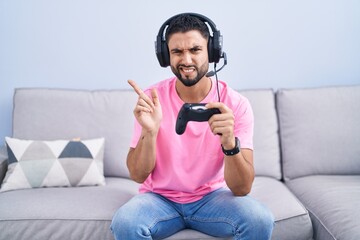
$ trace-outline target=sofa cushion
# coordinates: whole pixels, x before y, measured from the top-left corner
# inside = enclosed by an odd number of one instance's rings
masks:
[[[168,240],[229,240],[233,238],[219,238],[211,236],[208,235],[191,229],[185,229],[181,231],[176,233],[173,235],[165,239]]]
[[[313,232],[310,218],[308,212],[293,194],[288,189],[283,183],[271,177],[256,177],[253,186],[250,196],[265,204],[273,213],[275,220],[275,224],[271,240],[286,240],[291,239],[304,240],[308,240],[312,239],[312,232]],[[167,239],[171,240],[190,239],[219,239],[188,229],[177,233]]]
[[[284,176],[286,180],[309,175],[325,174],[360,174],[360,166],[359,162],[360,148],[360,86],[346,86],[342,87],[335,87],[304,89],[282,89],[278,91],[277,96],[278,110],[280,127],[283,168]]]
[[[0,235],[5,239],[75,239],[94,239],[112,240],[113,237],[109,229],[113,214],[121,206],[137,193],[139,185],[131,180],[122,178],[106,178],[106,185],[97,187],[67,188],[48,188],[26,189],[0,193],[0,202],[5,204],[0,204],[0,229],[7,229]],[[251,195],[268,206],[275,216],[275,225],[272,240],[279,240],[296,239],[303,240],[311,239],[312,230],[309,217],[307,212],[288,189],[280,182],[270,177],[256,177]],[[191,230],[184,230],[168,238],[171,239],[219,239]]]
[[[13,131],[13,137],[22,139],[45,140],[66,139],[79,138],[84,139],[104,137],[106,142],[104,160],[104,172],[105,176],[117,176],[128,177],[128,171],[126,165],[126,158],[129,148],[130,140],[134,123],[133,110],[138,96],[133,91],[111,90],[98,90],[94,91],[82,90],[50,89],[24,88],[22,89],[16,89],[14,96]]]
[[[258,200],[267,206],[273,213],[275,220],[275,224],[271,240],[286,240],[291,239],[304,240],[308,240],[312,239],[313,231],[310,216],[305,208],[283,183],[271,177],[256,177],[253,186],[250,196]],[[196,231],[187,229],[179,232],[168,238],[169,240],[192,239],[219,239],[201,233]]]
[[[245,90],[239,91],[241,94],[248,98],[253,109],[254,115],[254,162],[255,172],[257,176],[266,176],[273,177],[277,179],[282,179],[280,157],[280,151],[278,129],[278,124],[275,103],[275,98],[273,90],[269,89],[264,89],[262,90]]]
[[[109,228],[112,217],[116,210],[133,196],[137,193],[138,184],[128,179],[116,178],[106,178],[106,186],[73,188],[46,188],[28,189],[4,192],[0,194],[0,225],[1,235],[0,239],[67,239],[71,240],[86,239],[93,239],[112,240],[113,237]]]
[[[104,138],[83,140],[67,140],[45,141],[24,140],[6,137],[6,141],[8,156],[8,169],[4,180],[0,188],[0,192],[11,190],[26,188],[51,187],[70,187],[93,185],[104,185],[105,181],[103,173]]]
[[[281,240],[295,239],[300,240],[307,240],[312,239],[313,230],[309,215],[306,209],[288,188],[281,182],[275,179],[267,177],[256,177],[250,195],[251,196],[267,206],[273,213],[275,220],[275,224],[272,236],[272,239]]]
[[[296,194],[309,211],[314,227],[314,239],[358,239],[360,235],[360,209],[358,205],[360,201],[360,176],[342,175],[344,176],[331,176],[309,176],[292,180],[287,182],[288,187]]]

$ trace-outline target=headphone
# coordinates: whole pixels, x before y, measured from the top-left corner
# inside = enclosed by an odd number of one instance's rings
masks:
[[[200,14],[194,13],[181,13],[183,14],[178,14],[170,18],[164,22],[160,29],[156,38],[155,46],[155,50],[157,58],[161,66],[161,67],[165,67],[170,66],[170,58],[168,46],[165,37],[165,29],[170,25],[171,21],[181,15],[186,14],[197,18],[206,24],[207,23],[210,27],[212,31],[212,37],[210,33],[208,44],[208,53],[209,63],[218,63],[223,56],[223,38],[213,21],[206,17]]]

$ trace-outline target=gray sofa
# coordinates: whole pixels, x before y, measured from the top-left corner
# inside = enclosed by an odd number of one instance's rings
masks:
[[[360,239],[360,144],[360,86],[345,86],[309,89],[280,89],[276,91],[269,89],[239,91],[251,101],[255,116],[254,151],[256,176],[251,195],[268,206],[274,214],[276,221],[272,239],[277,240],[343,239],[341,240]],[[38,188],[8,191],[0,193],[0,240],[9,240],[33,239],[40,240],[62,239],[75,240],[83,239],[92,240],[113,239],[109,227],[114,211],[137,193],[138,185],[129,179],[125,161],[132,132],[134,119],[132,111],[137,98],[136,94],[129,90],[101,90],[91,91],[56,89],[16,89],[14,95],[13,126],[13,137],[21,139],[44,140],[69,139],[79,137],[83,139],[105,137],[104,173],[106,181],[106,186]],[[168,239],[215,239],[192,230],[183,230]],[[2,147],[0,155],[0,181],[3,180],[7,167],[7,157],[6,148]]]

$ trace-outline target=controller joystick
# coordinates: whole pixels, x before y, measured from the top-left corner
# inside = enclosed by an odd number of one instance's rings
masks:
[[[215,108],[207,108],[205,107],[206,103],[185,103],[180,110],[177,118],[176,127],[176,133],[180,135],[184,133],[186,128],[187,123],[190,121],[202,122],[207,121],[210,119],[213,114],[219,114],[221,113],[219,109]]]

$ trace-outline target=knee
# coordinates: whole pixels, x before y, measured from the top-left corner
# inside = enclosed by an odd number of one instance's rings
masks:
[[[110,229],[113,234],[115,237],[116,240],[118,238],[115,236],[121,235],[122,228],[126,221],[123,216],[121,209],[118,209],[114,215],[112,219],[111,226],[110,224]]]
[[[110,229],[116,240],[121,239],[141,239],[146,238],[151,235],[150,230],[139,220],[142,218],[135,214],[131,214],[126,208],[119,208],[113,217],[111,224]]]
[[[262,207],[253,213],[252,218],[251,216],[248,220],[248,229],[251,233],[250,235],[254,236],[255,237],[249,239],[270,239],[271,237],[274,225],[274,219],[273,215],[270,210],[269,211],[266,207]]]
[[[271,238],[272,233],[274,225],[274,219],[273,215],[270,210],[260,203],[256,203],[251,205],[251,207],[247,208],[245,212],[243,212],[240,218],[235,231],[236,231],[235,235],[241,239],[246,236],[246,239],[263,240],[267,240]]]
[[[254,221],[254,228],[265,233],[267,233],[267,235],[271,235],[274,225],[274,217],[270,210],[267,209],[267,208],[263,208],[265,209],[259,214],[258,215]]]

